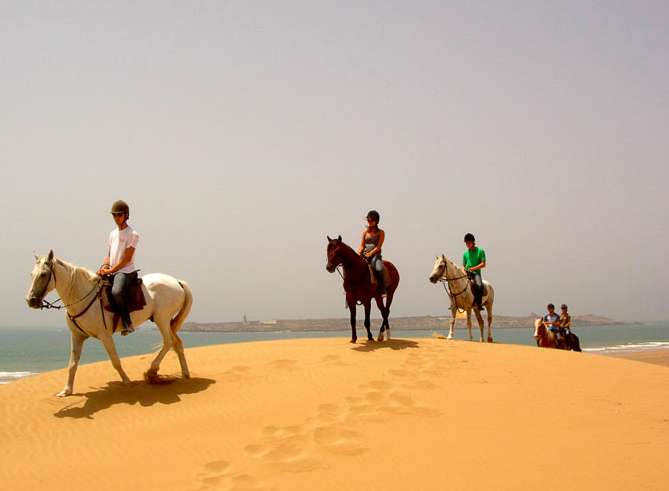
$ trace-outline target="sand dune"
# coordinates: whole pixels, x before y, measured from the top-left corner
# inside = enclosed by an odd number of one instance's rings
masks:
[[[64,371],[46,373],[0,387],[0,481],[5,489],[48,489],[303,490],[586,489],[669,489],[669,479],[664,464],[669,451],[669,368],[620,359],[523,347],[423,339],[350,346],[344,338],[237,344],[187,350],[194,379],[154,387],[138,382],[122,387],[108,361],[80,367],[74,396],[61,400],[52,396],[63,386]],[[151,357],[143,356],[123,359],[130,376],[139,379]],[[176,358],[170,355],[162,367],[165,374],[179,374]]]

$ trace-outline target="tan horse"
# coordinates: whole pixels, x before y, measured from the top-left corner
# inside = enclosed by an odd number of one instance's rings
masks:
[[[480,333],[480,341],[484,343],[484,320],[478,308],[474,308],[474,297],[468,276],[464,269],[443,255],[437,256],[431,273],[429,277],[429,282],[436,283],[441,281],[448,285],[447,290],[450,301],[451,319],[449,333],[447,339],[453,339],[455,334],[456,315],[458,310],[464,310],[466,314],[469,339],[472,340],[472,322],[471,315],[473,310],[478,322]],[[489,282],[484,280],[485,291],[481,302],[487,313],[487,342],[492,343],[493,339],[492,329],[493,319],[493,306],[495,294],[494,288]]]
[[[565,339],[559,341],[553,332],[546,328],[542,318],[537,318],[535,321],[535,326],[534,337],[539,347],[552,348],[567,350],[571,350],[579,352],[581,351],[579,338],[575,334],[569,333]]]

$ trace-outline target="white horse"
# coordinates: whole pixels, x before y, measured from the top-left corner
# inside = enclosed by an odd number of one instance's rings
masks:
[[[69,264],[54,257],[52,250],[47,257],[37,258],[32,273],[32,282],[26,299],[29,306],[36,309],[42,307],[45,296],[51,291],[55,289],[60,296],[67,310],[66,321],[71,333],[71,350],[66,385],[57,396],[62,397],[73,394],[74,380],[81,354],[84,341],[90,337],[98,338],[103,344],[114,367],[118,372],[124,384],[130,383],[130,379],[123,369],[112,338],[112,313],[103,310],[101,296],[101,278],[87,269]],[[145,308],[131,313],[131,319],[134,326],[138,326],[147,320],[152,319],[160,330],[163,340],[162,348],[154,359],[145,375],[149,382],[156,381],[160,364],[169,349],[173,348],[178,355],[183,378],[190,378],[182,341],[177,334],[192,307],[192,293],[190,287],[184,282],[167,275],[157,273],[143,276],[143,291],[146,302]]]
[[[458,310],[466,310],[467,326],[470,340],[472,340],[472,329],[471,312],[474,311],[480,328],[480,341],[483,342],[484,321],[478,308],[473,308],[474,298],[467,272],[463,268],[458,266],[444,255],[437,256],[429,281],[433,283],[440,281],[446,282],[448,286],[447,290],[450,300],[451,320],[448,338],[453,340],[456,320],[456,314]],[[488,329],[487,342],[493,342],[492,329],[494,294],[493,286],[489,282],[484,280],[485,291],[481,302],[487,313]]]

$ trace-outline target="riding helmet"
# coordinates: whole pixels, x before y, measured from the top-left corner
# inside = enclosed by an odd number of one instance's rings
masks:
[[[370,210],[368,213],[366,218],[371,219],[377,222],[377,224],[380,220],[380,215],[378,211],[374,210]]]
[[[111,210],[111,213],[125,213],[126,216],[129,217],[129,207],[127,203],[122,200],[118,200],[113,203]]]
[[[464,242],[475,242],[475,238],[473,234],[471,233],[467,233],[464,237]]]

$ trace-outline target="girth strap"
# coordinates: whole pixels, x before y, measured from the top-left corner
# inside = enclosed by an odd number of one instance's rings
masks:
[[[83,310],[74,316],[67,312],[68,317],[79,331],[84,335],[89,336],[89,334],[84,331],[79,325],[76,321],[76,319],[84,315],[88,311],[95,301],[96,299],[100,298],[100,302],[102,302],[101,294],[101,289],[100,289],[87,305]],[[103,316],[103,323],[104,321],[104,314]]]

